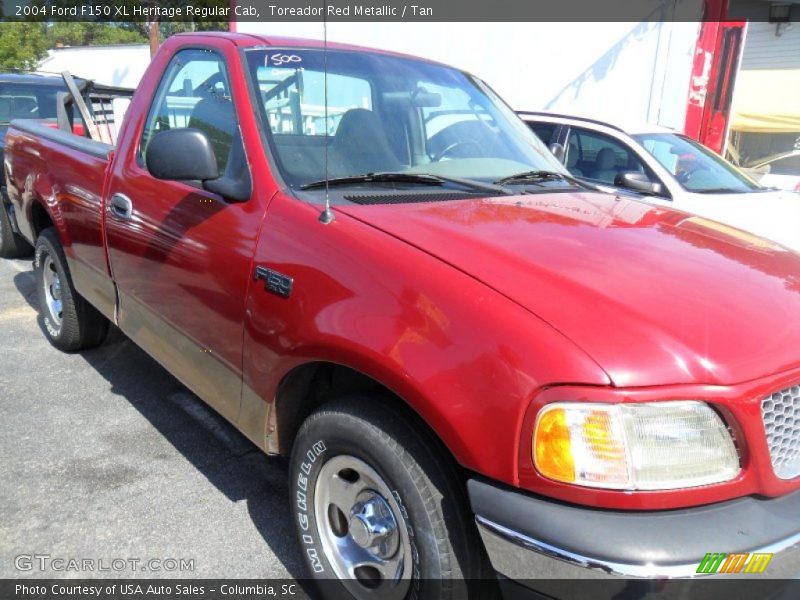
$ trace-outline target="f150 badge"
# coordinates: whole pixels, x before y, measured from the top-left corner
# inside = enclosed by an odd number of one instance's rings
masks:
[[[293,280],[292,278],[264,266],[257,266],[255,272],[255,279],[265,281],[265,290],[283,298],[289,298],[292,292]]]

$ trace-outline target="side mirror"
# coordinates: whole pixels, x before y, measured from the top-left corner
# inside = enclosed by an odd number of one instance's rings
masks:
[[[146,166],[151,175],[157,179],[182,181],[193,180],[205,181],[219,178],[219,172],[215,154],[209,138],[203,131],[193,128],[181,128],[158,132],[147,144],[145,155]]]
[[[614,182],[615,186],[624,188],[644,194],[653,195],[663,195],[663,186],[659,183],[652,182],[645,173],[637,171],[628,171],[620,173],[615,177]]]
[[[553,143],[549,145],[549,149],[554,156],[563,164],[566,157],[566,153],[565,148],[562,144],[558,143]]]

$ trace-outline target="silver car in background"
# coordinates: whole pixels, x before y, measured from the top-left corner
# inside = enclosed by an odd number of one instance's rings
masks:
[[[564,163],[572,175],[592,183],[605,191],[633,192],[647,196],[649,201],[685,211],[742,230],[739,235],[749,232],[800,252],[800,194],[763,185],[698,142],[667,128],[647,124],[621,127],[593,119],[542,112],[520,112],[519,115]]]

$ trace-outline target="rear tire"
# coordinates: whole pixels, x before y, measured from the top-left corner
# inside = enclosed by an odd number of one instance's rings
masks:
[[[36,244],[34,262],[34,266],[40,310],[46,336],[55,347],[67,352],[72,352],[97,346],[105,339],[109,326],[108,320],[78,294],[74,288],[69,272],[66,259],[55,229],[47,228],[41,232]]]
[[[33,253],[33,249],[29,243],[12,229],[10,218],[4,201],[0,197],[0,257],[5,258],[17,258],[29,256]]]
[[[291,459],[290,500],[303,557],[324,598],[400,600],[405,599],[441,600],[445,599],[492,598],[497,587],[468,506],[463,480],[452,458],[414,416],[379,397],[348,397],[324,405],[307,419],[297,435]]]

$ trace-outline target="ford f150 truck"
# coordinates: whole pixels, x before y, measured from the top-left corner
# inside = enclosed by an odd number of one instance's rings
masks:
[[[111,321],[268,454],[291,455],[291,507],[308,573],[357,598],[429,598],[486,597],[488,577],[499,573],[504,583],[548,577],[680,577],[721,570],[704,559],[708,553],[755,553],[768,575],[797,573],[796,550],[800,529],[800,257],[768,241],[679,212],[604,193],[575,180],[482,80],[434,62],[354,47],[239,34],[189,34],[172,37],[161,47],[133,99],[115,147],[23,120],[11,123],[5,161],[8,192],[21,234],[35,246],[35,267],[44,329],[54,346],[69,352],[100,344]]]

